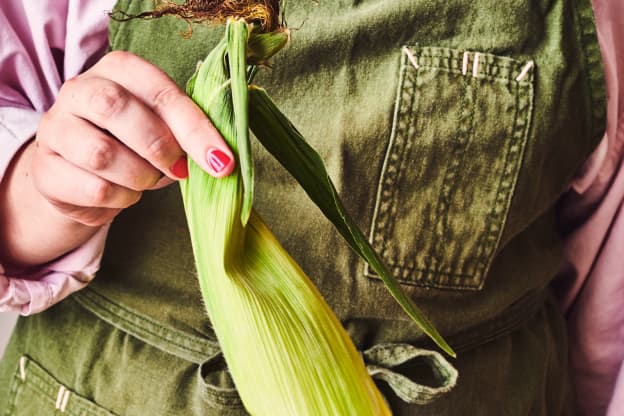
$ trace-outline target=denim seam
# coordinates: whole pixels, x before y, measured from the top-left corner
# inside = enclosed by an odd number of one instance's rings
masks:
[[[223,407],[228,409],[241,408],[245,408],[240,397],[237,392],[218,391],[218,390],[213,388],[211,385],[207,385],[203,393],[210,405]]]
[[[148,344],[173,355],[195,363],[200,364],[208,358],[219,353],[220,349],[215,341],[213,346],[210,341],[191,336],[174,329],[161,325],[146,317],[129,310],[121,305],[114,302],[89,288],[85,288],[71,297],[82,306],[113,326],[132,335]]]
[[[14,412],[17,400],[17,396],[19,388],[19,385],[21,380],[19,376],[20,373],[19,364],[15,371],[11,381],[11,385],[9,391],[10,402],[5,414],[5,416],[11,416]]]
[[[402,119],[403,121],[406,106],[402,105],[404,97],[408,95],[412,98],[414,94],[409,94],[405,91],[406,85],[409,81],[407,79],[409,75],[405,54],[402,55],[400,70],[400,80],[397,93],[397,98],[393,123],[393,128],[385,162],[383,168],[383,172],[378,185],[379,195],[371,229],[371,241],[377,250],[380,250],[382,257],[387,257],[386,242],[383,237],[391,219],[387,214],[388,209],[392,206],[391,201],[395,199],[397,190],[395,185],[397,180],[396,176],[400,169],[400,160],[399,153],[405,146],[404,132],[401,127]],[[412,88],[414,88],[412,81]]]
[[[606,121],[606,93],[604,81],[604,72],[601,63],[601,52],[598,44],[592,5],[588,0],[578,0],[573,2],[573,8],[579,23],[577,32],[578,40],[582,50],[584,60],[583,64],[584,80],[587,89],[589,93],[585,104],[589,107],[588,115],[589,135],[595,146],[597,140],[601,139],[603,134]]]
[[[63,384],[57,380],[44,369],[29,357],[26,357],[26,372],[27,376],[25,380],[17,380],[22,383],[22,388],[29,388],[39,395],[43,399],[52,403],[56,401],[55,393]],[[83,397],[70,389],[70,399],[64,414],[79,416],[84,416],[85,413],[96,416],[109,416],[114,414]],[[14,376],[19,379],[19,368]]]
[[[453,192],[457,190],[458,184],[455,178],[460,173],[459,169],[465,161],[466,152],[475,133],[474,130],[475,124],[474,120],[475,116],[475,109],[477,98],[478,86],[476,87],[467,82],[465,97],[468,97],[470,92],[472,94],[472,102],[470,106],[471,110],[468,112],[469,118],[465,133],[464,141],[458,149],[458,153],[457,157],[454,161],[456,164],[456,170],[454,179],[454,183],[450,183],[453,189]],[[456,276],[454,285],[460,284],[465,287],[479,286],[479,284],[474,285],[469,281],[465,282],[461,277]],[[446,208],[444,222],[444,234],[448,234],[448,217],[451,206],[450,202]],[[468,273],[474,277],[469,280],[475,280],[482,281],[483,275],[475,276],[474,273]],[[440,275],[442,271],[439,267],[435,272]],[[473,82],[482,82],[478,79]],[[441,245],[439,250],[442,250]]]
[[[486,224],[490,229],[483,234],[483,254],[480,258],[478,265],[480,274],[484,274],[493,260],[494,252],[500,241],[517,181],[524,157],[524,151],[527,143],[533,105],[533,91],[532,84],[526,84],[527,90],[524,94],[520,90],[520,85],[515,83],[516,109],[517,113],[515,117],[511,137],[512,142],[508,148],[503,173],[500,178],[495,201]],[[498,229],[492,229],[493,224],[498,224]]]
[[[510,140],[513,142],[506,148],[505,163],[502,168],[503,173],[499,179],[493,205],[486,220],[485,226],[486,230],[480,237],[476,252],[477,262],[477,273],[483,273],[483,269],[487,266],[487,256],[488,236],[492,233],[491,228],[494,223],[494,217],[497,209],[502,208],[498,201],[501,194],[502,183],[503,183],[509,160],[514,145],[513,141],[520,110],[519,109],[519,96],[518,88],[516,87],[514,108],[515,112],[511,129]]]
[[[61,384],[57,382],[52,382],[43,378],[39,373],[40,369],[33,365],[32,360],[27,359],[27,376],[26,380],[22,381],[22,388],[26,388],[30,387],[32,391],[39,395],[39,397],[54,404],[56,399],[51,392],[54,388],[53,385],[61,386]]]
[[[488,53],[480,53],[479,78],[498,80],[506,82],[514,82],[526,64],[526,61],[496,55]],[[410,49],[416,55],[420,68],[443,70],[453,73],[462,74],[461,67],[463,58],[458,55],[458,50],[430,47],[411,47]],[[521,82],[533,82],[533,71],[529,71]],[[429,58],[436,58],[449,61],[445,62],[433,63]],[[506,76],[501,76],[494,74],[498,71],[505,72]],[[446,51],[448,55],[438,54],[438,51]]]
[[[40,386],[33,382],[23,381],[20,387],[16,392],[15,400],[17,405],[17,391],[23,391],[29,389],[31,393],[40,399],[50,403],[54,403],[55,399],[51,397],[49,393],[42,390]],[[14,406],[14,410],[18,411],[18,406]]]
[[[396,207],[399,196],[399,192],[398,185],[401,180],[404,167],[407,150],[409,146],[409,123],[413,121],[410,112],[414,104],[415,91],[417,88],[417,83],[418,71],[408,64],[406,55],[404,53],[403,60],[403,68],[405,80],[401,94],[401,98],[397,130],[397,139],[392,154],[394,162],[389,168],[394,167],[395,171],[392,175],[388,175],[388,179],[385,184],[387,189],[391,191],[391,196],[385,201],[388,210],[380,212],[380,216],[383,216],[385,225],[384,230],[386,233],[391,232],[395,229],[395,215],[389,211]],[[381,241],[386,242],[382,237]]]
[[[457,170],[460,164],[459,159],[463,159],[465,153],[466,147],[473,129],[474,111],[474,101],[468,110],[467,108],[467,99],[470,87],[470,83],[467,77],[462,78],[463,85],[463,92],[460,100],[462,110],[459,115],[457,123],[456,138],[443,180],[441,194],[438,200],[438,205],[436,208],[436,216],[438,220],[435,229],[436,238],[430,252],[429,259],[438,259],[442,256],[444,237],[448,232],[448,217],[450,209],[452,197],[454,191],[456,182]],[[437,262],[434,268],[425,267],[433,271],[434,275],[438,275],[441,270],[441,262]],[[464,284],[463,279],[457,276],[453,276],[457,280],[454,283]],[[445,282],[438,282],[441,284],[449,284]]]
[[[27,356],[25,364],[26,378],[27,379],[21,380],[19,367],[14,374],[15,389],[11,391],[12,401],[11,412],[6,414],[8,415],[13,414],[13,410],[16,410],[17,406],[17,396],[18,392],[24,389],[29,388],[42,399],[54,403],[54,399],[44,386],[49,386],[49,383],[42,379],[38,373],[39,368],[32,366],[32,362]]]
[[[410,271],[423,273],[427,273],[432,271],[431,269],[423,268],[407,265],[403,262],[400,261],[394,262],[392,258],[391,260],[386,262],[386,264],[392,267],[397,269]],[[451,277],[470,278],[473,274],[463,273],[448,272],[440,270],[434,273]]]
[[[528,74],[520,81],[515,81],[515,80],[503,77],[498,77],[487,74],[480,73],[476,78],[483,81],[501,82],[502,83],[507,84],[511,82],[528,83],[532,82],[532,78]],[[460,70],[456,70],[452,68],[447,68],[438,66],[420,65],[418,69],[425,69],[434,70],[442,72],[464,76],[470,76],[468,75],[463,75]],[[531,73],[532,71],[528,72]]]
[[[545,290],[535,290],[528,293],[525,297],[513,304],[496,316],[484,323],[464,330],[447,337],[447,341],[452,345],[455,351],[459,353],[474,349],[499,338],[516,330],[533,318],[543,306],[548,294]]]
[[[440,223],[445,212],[446,211],[440,208],[444,205],[441,202],[444,197],[444,190],[448,175],[452,158],[447,163],[441,188],[441,191],[436,202],[435,215],[435,221],[432,228],[433,233],[435,237],[424,263],[424,267],[425,271],[422,279],[431,284],[436,276],[438,268],[438,244],[441,239],[439,228]],[[456,137],[460,135],[461,125],[464,114],[465,101],[468,87],[468,83],[465,77],[461,77],[462,87],[462,92],[459,99],[461,111],[459,112],[456,123],[458,124],[455,132]],[[456,149],[455,145],[451,153],[454,154]]]
[[[410,128],[416,129],[413,114],[418,112],[419,101],[415,92],[418,87],[418,75],[419,71],[407,63],[407,57],[404,55],[404,68],[407,87],[404,85],[403,98],[410,97],[406,100],[402,100],[401,108],[405,110],[400,112],[399,117],[402,120],[397,127],[397,133],[402,140],[402,147],[395,149],[394,155],[398,164],[393,178],[392,183],[388,183],[388,187],[392,190],[392,194],[385,203],[392,212],[384,211],[379,214],[385,216],[385,234],[391,234],[395,228],[396,218],[396,210],[400,193],[398,184],[400,184],[406,170],[407,156],[411,147],[412,142],[410,132]],[[382,251],[382,256],[386,258],[391,256],[387,252],[387,240],[382,238],[381,240],[386,246],[384,251]]]

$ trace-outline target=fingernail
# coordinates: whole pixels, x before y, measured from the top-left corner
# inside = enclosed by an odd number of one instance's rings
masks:
[[[223,171],[231,162],[230,157],[225,153],[219,149],[213,148],[208,151],[207,156],[208,163],[210,167],[215,173],[219,173]]]
[[[170,170],[177,177],[181,179],[184,179],[188,177],[188,165],[187,161],[186,156],[182,156],[174,163]]]

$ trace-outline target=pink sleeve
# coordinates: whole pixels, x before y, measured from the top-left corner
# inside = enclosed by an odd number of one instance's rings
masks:
[[[103,55],[108,44],[107,30],[108,18],[105,10],[112,10],[114,0],[48,0],[34,2],[0,1],[0,110],[0,181],[16,152],[34,136],[42,113],[52,105],[60,87],[65,79],[75,76]],[[86,285],[98,268],[107,229],[103,228],[85,245],[55,261],[26,273],[6,269],[0,264],[0,311],[14,310],[24,314],[39,312]]]
[[[86,243],[77,249],[53,262],[26,273],[19,273],[7,271],[0,265],[0,311],[14,310],[26,315],[39,312],[46,309],[72,293],[86,286],[99,268],[102,253],[108,227],[103,227]],[[10,278],[8,274],[14,274]]]
[[[622,364],[624,357],[624,129],[624,2],[617,0],[593,0],[599,38],[606,75],[608,101],[607,110],[607,130],[603,140],[572,184],[572,190],[562,199],[561,208],[562,226],[566,233],[564,263],[557,281],[562,297],[562,303],[568,317],[572,377],[576,390],[576,395],[583,415],[624,415],[624,371]],[[618,389],[614,390],[619,373]]]

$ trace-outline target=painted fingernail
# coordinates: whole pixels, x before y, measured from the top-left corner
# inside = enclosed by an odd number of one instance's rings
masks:
[[[208,163],[210,167],[215,173],[219,173],[223,171],[231,162],[231,158],[225,153],[219,149],[213,148],[208,151],[207,157]]]
[[[188,177],[188,165],[186,156],[182,156],[174,163],[170,170],[177,177],[181,179],[184,179]]]

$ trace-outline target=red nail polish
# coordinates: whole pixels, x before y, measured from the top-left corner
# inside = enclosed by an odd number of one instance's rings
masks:
[[[188,165],[187,161],[186,156],[182,156],[174,163],[170,170],[177,177],[181,179],[184,179],[188,177]]]
[[[225,153],[218,149],[209,149],[207,157],[208,163],[211,168],[215,173],[219,173],[225,169],[229,165],[231,161],[230,157]]]

